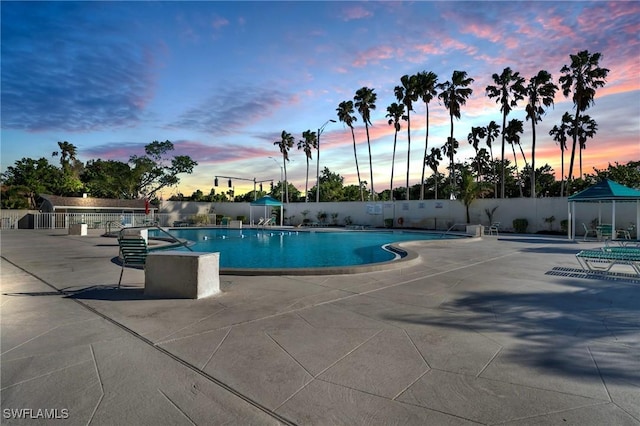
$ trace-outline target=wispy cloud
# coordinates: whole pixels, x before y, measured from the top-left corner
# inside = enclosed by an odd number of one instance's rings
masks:
[[[367,18],[373,16],[373,13],[370,9],[366,8],[362,5],[355,5],[349,6],[344,8],[342,12],[342,19],[345,21],[357,20]]]
[[[131,44],[123,38],[107,37],[102,38],[99,34],[112,34],[113,28],[105,27],[93,32],[94,39],[88,44],[85,32],[76,32],[73,28],[98,24],[74,13],[74,5],[50,5],[34,7],[30,4],[14,5],[3,13],[2,36],[2,128],[32,131],[43,131],[51,129],[73,132],[131,126],[139,121],[146,105],[153,96],[155,79],[153,74],[154,62],[148,46]],[[56,14],[49,15],[50,8],[70,8],[63,19],[56,19]],[[44,15],[28,20],[11,19],[13,14]],[[70,26],[67,19],[71,19],[75,23]],[[38,31],[33,30],[32,25],[38,25]]]
[[[280,107],[297,103],[297,97],[293,94],[272,88],[264,87],[246,87],[238,88],[226,87],[220,89],[213,95],[201,104],[183,113],[176,121],[169,124],[168,128],[187,128],[208,133],[223,134],[231,134],[259,120],[269,117]]]

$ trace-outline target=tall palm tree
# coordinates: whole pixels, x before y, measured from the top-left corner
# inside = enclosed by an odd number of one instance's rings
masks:
[[[575,114],[573,118],[573,126],[576,130],[579,125],[580,115],[588,109],[594,102],[596,89],[602,87],[606,84],[606,79],[609,69],[599,67],[599,62],[601,58],[601,53],[596,53],[590,54],[586,49],[574,55],[570,55],[571,61],[571,65],[564,65],[561,70],[562,75],[559,80],[564,96],[567,97],[571,94],[575,109]],[[572,179],[572,175],[578,132],[574,131],[572,135],[573,142],[568,177],[568,185]]]
[[[306,170],[305,193],[305,202],[308,202],[308,191],[309,169],[309,160],[312,159],[312,150],[317,148],[317,137],[316,132],[312,132],[311,130],[307,130],[302,133],[303,139],[299,140],[298,143],[297,148],[303,150],[306,156]]]
[[[455,180],[451,178],[455,178],[455,166],[452,160],[457,152],[457,150],[459,147],[459,143],[456,138],[447,137],[447,141],[445,143],[441,148],[444,155],[450,159],[450,163],[449,167],[450,171],[450,184],[451,189],[450,198],[454,198],[452,197],[455,196],[454,186],[455,184]]]
[[[390,183],[390,190],[391,200],[394,201],[393,190],[393,186],[394,168],[396,149],[397,139],[397,135],[400,129],[401,129],[400,122],[404,114],[404,104],[399,104],[394,102],[390,106],[386,107],[388,112],[385,117],[389,117],[388,124],[393,125],[395,130],[394,135],[393,153],[392,160],[392,165]]]
[[[442,100],[450,115],[450,136],[448,141],[455,141],[453,136],[454,130],[453,118],[461,119],[461,107],[466,104],[466,101],[474,90],[468,87],[475,79],[467,77],[467,73],[464,71],[455,70],[452,75],[452,79],[443,83],[438,84],[437,87],[440,91],[438,98]],[[454,175],[454,158],[455,148],[449,150],[451,171],[450,177],[450,181],[453,191]]]
[[[506,128],[503,133],[505,136],[506,142],[510,144],[512,148],[514,159],[514,165],[515,165],[519,191],[520,193],[520,197],[523,197],[522,182],[519,171],[517,162],[517,158],[515,148],[515,144],[519,144],[520,140],[520,136],[523,132],[523,124],[522,120],[516,119],[511,119],[508,124]]]
[[[588,138],[593,138],[597,132],[598,126],[596,122],[588,115],[582,115],[580,118],[577,129],[577,136],[580,147],[579,163],[580,169],[580,176],[583,177],[582,164],[582,150],[586,148],[586,142]]]
[[[564,180],[565,176],[564,169],[564,152],[566,149],[567,137],[571,130],[572,116],[566,111],[562,117],[560,126],[556,125],[549,131],[549,135],[559,144],[561,152],[561,187],[560,196],[563,197],[564,195]]]
[[[417,74],[417,94],[425,104],[425,146],[422,164],[421,186],[420,195],[420,200],[424,200],[424,190],[426,159],[428,150],[429,128],[429,108],[428,106],[432,99],[437,96],[437,90],[436,90],[438,78],[436,74],[432,72],[423,71]]]
[[[292,148],[294,144],[294,137],[289,133],[283,130],[281,134],[281,139],[274,142],[273,144],[278,146],[283,158],[284,181],[285,191],[285,197],[286,203],[289,203],[288,182],[287,177],[287,173],[286,164],[289,160],[288,153],[290,148]]]
[[[371,197],[375,202],[376,196],[374,188],[372,162],[370,138],[368,126],[371,124],[370,115],[371,110],[375,110],[376,106],[375,104],[377,96],[373,89],[366,87],[362,87],[356,91],[354,98],[354,105],[362,117],[365,125],[367,140],[369,156],[371,187]]]
[[[490,85],[486,87],[486,93],[489,98],[496,98],[496,102],[501,105],[500,110],[503,114],[502,133],[502,150],[501,156],[502,168],[501,191],[501,198],[505,198],[505,171],[504,158],[505,142],[506,120],[513,107],[517,106],[518,101],[523,100],[525,91],[524,84],[525,80],[518,72],[514,72],[507,66],[499,76],[497,73],[492,75],[495,85]]]
[[[479,149],[479,145],[480,139],[486,137],[486,129],[483,127],[472,127],[470,132],[467,137],[468,142],[472,145],[476,153],[475,157],[477,164],[478,169],[477,172],[476,181],[479,181],[481,173],[480,166],[480,161],[478,161]]]
[[[495,180],[496,171],[495,168],[495,158],[493,154],[492,147],[492,143],[496,140],[500,133],[500,126],[496,122],[492,120],[485,128],[486,132],[486,144],[490,151],[491,158],[491,162],[493,167],[494,183],[494,198],[497,198],[498,191],[497,190],[497,180]]]
[[[526,108],[526,119],[531,120],[532,130],[531,167],[531,198],[536,198],[535,163],[536,133],[536,126],[538,122],[542,120],[542,115],[546,112],[545,108],[552,106],[554,102],[554,96],[559,87],[553,83],[551,74],[544,70],[540,70],[536,76],[532,76],[526,88],[527,103]]]
[[[336,110],[338,119],[349,127],[351,131],[353,143],[354,154],[355,162],[357,173],[358,181],[358,185],[360,189],[360,193],[361,201],[365,201],[364,200],[363,188],[359,168],[356,147],[355,135],[353,126],[353,122],[357,121],[357,118],[354,114],[353,102],[350,100],[341,102]]]
[[[407,149],[407,159],[406,182],[406,200],[410,199],[409,183],[410,161],[410,148],[411,142],[410,133],[411,129],[410,118],[410,113],[413,109],[413,102],[417,101],[418,97],[417,90],[417,77],[414,75],[411,76],[405,75],[401,77],[401,85],[394,88],[394,92],[397,99],[399,101],[406,107],[407,113],[403,118],[407,121],[407,136],[408,140]]]
[[[435,186],[435,199],[439,198],[437,197],[438,172],[438,167],[442,159],[441,150],[438,148],[431,148],[431,152],[426,156],[425,162],[427,166],[431,168],[434,174]]]

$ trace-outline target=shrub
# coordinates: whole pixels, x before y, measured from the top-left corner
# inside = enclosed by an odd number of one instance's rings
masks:
[[[393,227],[393,218],[388,218],[384,219],[385,228],[389,228]]]
[[[247,217],[243,215],[239,215],[238,217],[237,215],[237,220],[243,222],[241,223],[245,223],[246,218]]]
[[[524,218],[520,218],[518,219],[514,219],[513,222],[513,227],[516,233],[526,233],[526,232],[528,225],[528,220]]]

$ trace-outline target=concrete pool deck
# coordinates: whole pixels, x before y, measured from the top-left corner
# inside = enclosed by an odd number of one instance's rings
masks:
[[[640,281],[622,267],[605,277],[589,276],[581,271],[574,254],[581,249],[599,247],[602,243],[502,235],[463,241],[434,241],[411,245],[424,261],[398,269],[352,275],[294,276],[220,276],[223,294],[200,300],[162,300],[143,297],[143,270],[126,269],[121,290],[115,290],[121,267],[112,261],[118,251],[116,240],[95,236],[70,236],[58,231],[3,230],[0,235],[2,243],[1,348],[1,403],[3,424],[35,423],[18,417],[58,416],[68,424],[242,424],[386,425],[391,424],[527,424],[640,425]]]

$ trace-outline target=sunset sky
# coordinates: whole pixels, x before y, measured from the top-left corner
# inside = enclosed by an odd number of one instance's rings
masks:
[[[485,95],[492,75],[510,67],[528,79],[542,69],[551,72],[557,84],[562,66],[570,63],[570,55],[583,50],[602,53],[601,66],[610,70],[605,87],[598,90],[594,106],[586,112],[598,122],[598,135],[588,142],[583,156],[584,172],[640,158],[640,1],[554,2],[149,2],[2,2],[1,9],[1,171],[23,157],[58,159],[50,157],[60,140],[75,144],[80,161],[99,158],[125,161],[132,155],[143,155],[143,146],[155,140],[174,142],[177,154],[189,155],[199,163],[192,175],[184,175],[178,187],[164,190],[163,198],[179,192],[189,196],[196,188],[208,194],[216,175],[280,180],[282,157],[274,143],[284,129],[300,140],[305,129],[315,131],[330,119],[335,119],[339,102],[352,99],[356,90],[367,85],[378,94],[376,110],[372,112],[371,143],[375,190],[379,192],[389,187],[394,131],[385,118],[387,106],[396,101],[393,90],[402,75],[432,70],[442,82],[450,80],[453,70],[465,70],[473,80],[473,93],[455,124],[454,136],[461,142],[456,161],[468,161],[474,152],[466,139],[471,127],[502,121],[499,106]],[[329,123],[321,137],[320,165],[344,176],[346,184],[357,183],[351,133],[341,122]],[[560,174],[560,149],[547,134],[566,111],[573,111],[573,103],[559,92],[551,109],[537,128],[536,166],[548,163]],[[418,102],[412,115],[410,184],[419,183],[425,136],[424,104]],[[442,146],[449,132],[448,111],[435,99],[430,105],[429,148]],[[294,146],[287,167],[289,180],[304,192],[307,157]],[[394,186],[403,186],[407,165],[406,122],[398,136]],[[364,126],[360,116],[355,124],[358,158],[362,178],[369,181],[369,160]],[[531,155],[530,123],[526,121],[522,144],[529,162]],[[236,195],[249,191],[253,184],[234,180]],[[310,187],[316,183],[316,152],[309,168]],[[526,118],[522,105],[508,118]],[[500,152],[499,142],[494,145],[494,155]]]

